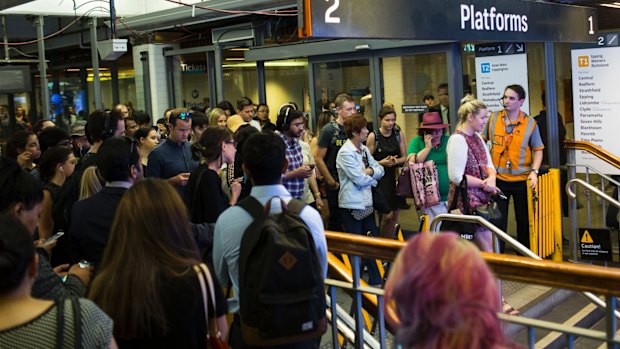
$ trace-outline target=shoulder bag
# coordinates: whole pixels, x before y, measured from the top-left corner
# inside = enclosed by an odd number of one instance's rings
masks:
[[[462,214],[467,215],[471,214],[469,203],[467,199],[467,179],[465,175],[463,175],[463,178],[458,186],[455,190],[452,200],[449,206],[448,213],[452,213],[458,207],[457,203],[459,199],[463,202],[463,210]],[[458,233],[465,233],[474,234],[476,231],[476,224],[456,221],[444,221],[441,226],[441,231],[450,231]]]
[[[436,165],[433,160],[429,160],[423,163],[409,163],[410,170],[409,173],[411,178],[412,190],[415,205],[418,209],[431,207],[436,205],[440,202],[440,198],[438,180],[438,174]]]
[[[204,308],[205,321],[207,325],[206,334],[207,344],[207,348],[216,349],[232,349],[221,337],[221,334],[217,326],[217,320],[210,321],[208,310],[208,302],[211,301],[215,313],[216,306],[213,283],[211,275],[208,269],[204,263],[193,266],[198,278],[201,290]],[[207,284],[209,289],[210,299],[207,296]]]

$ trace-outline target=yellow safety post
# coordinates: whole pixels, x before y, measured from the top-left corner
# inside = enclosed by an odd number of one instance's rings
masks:
[[[559,169],[550,169],[548,173],[540,175],[536,186],[532,191],[529,180],[527,185],[528,205],[528,213],[530,233],[530,247],[532,251],[542,258],[552,255],[552,259],[556,261],[562,261],[562,229],[561,206],[560,176]]]
[[[427,232],[429,231],[431,222],[429,220],[429,216],[425,214],[419,216],[420,220],[422,223],[421,228],[421,232]]]

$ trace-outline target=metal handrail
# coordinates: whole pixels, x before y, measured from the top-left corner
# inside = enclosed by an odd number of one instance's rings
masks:
[[[576,192],[572,189],[577,183],[589,190],[593,192],[597,195],[616,207],[620,208],[620,202],[616,200],[602,191],[588,183],[580,179],[571,179],[566,185],[566,189],[567,193],[572,199],[576,199]]]
[[[440,224],[444,220],[478,224],[488,229],[507,243],[515,248],[520,253],[529,257],[537,259],[542,259],[529,249],[512,237],[482,217],[474,215],[464,215],[444,213],[436,216],[431,223],[430,230],[432,232],[439,232]]]
[[[476,223],[481,225],[490,230],[495,236],[500,238],[513,247],[519,252],[531,258],[538,260],[542,260],[542,258],[535,254],[530,250],[505,232],[501,230],[491,223],[479,216],[469,215],[447,214],[440,214],[435,217],[432,222],[430,228],[430,232],[439,232],[440,225],[441,221],[446,220],[469,223]],[[582,294],[592,302],[604,310],[606,310],[607,304],[595,295],[589,292],[582,292]],[[616,317],[620,319],[620,311],[614,310]],[[585,184],[590,185],[582,181]]]
[[[620,181],[618,181],[606,174],[589,165],[585,164],[566,164],[566,167],[583,167],[587,169],[588,170],[593,172],[615,185],[620,187]]]
[[[615,167],[620,169],[620,157],[602,148],[597,146],[592,143],[586,141],[572,140],[565,140],[564,143],[566,149],[577,150],[584,150]]]

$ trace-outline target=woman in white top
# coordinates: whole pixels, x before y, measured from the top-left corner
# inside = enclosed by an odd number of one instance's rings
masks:
[[[479,133],[482,131],[488,120],[488,110],[484,103],[470,96],[464,98],[458,111],[459,123],[456,130],[449,139],[447,147],[448,173],[451,184],[449,202],[457,199],[457,206],[465,215],[472,212],[464,212],[463,204],[460,198],[455,197],[455,191],[465,176],[467,183],[467,198],[470,210],[474,210],[479,206],[487,204],[491,193],[495,195],[498,191],[496,184],[496,173],[489,151]],[[491,231],[478,226],[473,240],[481,250],[487,252],[493,252]]]

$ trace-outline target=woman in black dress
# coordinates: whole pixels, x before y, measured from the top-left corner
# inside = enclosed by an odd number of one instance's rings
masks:
[[[385,168],[385,174],[378,182],[377,189],[382,192],[391,208],[391,212],[386,214],[380,214],[380,224],[379,228],[381,237],[389,238],[393,238],[395,225],[398,220],[398,209],[400,205],[400,200],[396,195],[396,169],[406,162],[406,153],[405,136],[403,132],[396,124],[396,113],[392,108],[384,106],[379,112],[380,126],[377,132],[373,132],[368,136],[367,145],[374,158]]]
[[[219,172],[223,164],[230,164],[235,161],[236,145],[229,130],[225,128],[208,127],[203,133],[199,141],[192,146],[194,159],[202,161],[200,165],[191,173],[187,189],[185,201],[189,209],[192,223],[215,223],[220,214],[231,205],[235,205],[241,192],[240,180],[235,180],[230,187],[229,195],[225,194],[222,188]]]

